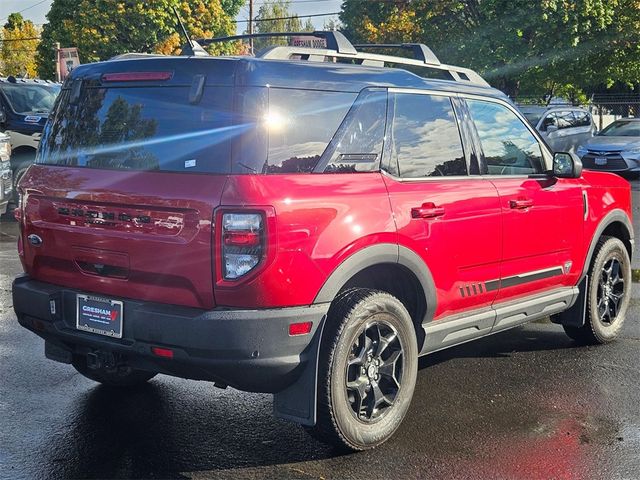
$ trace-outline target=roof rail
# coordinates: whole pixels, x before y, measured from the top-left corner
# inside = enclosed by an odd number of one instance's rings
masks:
[[[419,43],[403,43],[399,44],[357,44],[353,46],[357,49],[369,49],[396,48],[400,49],[411,50],[415,59],[423,61],[425,64],[434,65],[440,65],[441,63],[437,57],[430,48],[423,44]]]
[[[347,63],[358,63],[364,66],[384,67],[388,64],[393,67],[400,65],[411,67],[419,67],[435,70],[443,73],[448,80],[462,83],[467,82],[485,87],[490,86],[479,74],[470,69],[442,64],[430,48],[423,44],[415,43],[385,44],[361,44],[353,45],[340,31],[315,31],[313,32],[280,32],[247,34],[196,40],[199,45],[209,45],[213,43],[255,38],[286,37],[298,36],[323,38],[326,42],[326,48],[314,48],[303,46],[274,46],[264,49],[257,53],[256,57],[266,59],[290,60],[295,58],[302,59],[312,62],[326,62],[327,58],[346,59]],[[413,58],[377,54],[360,51],[357,49],[383,49],[398,48],[412,51]]]
[[[317,37],[326,39],[327,48],[342,54],[355,55],[358,53],[356,49],[346,37],[341,33],[337,31],[315,31],[313,32],[284,32],[262,33],[246,34],[223,37],[219,37],[206,39],[198,39],[197,43],[201,45],[208,45],[214,43],[237,40],[256,38],[283,37],[298,36]]]

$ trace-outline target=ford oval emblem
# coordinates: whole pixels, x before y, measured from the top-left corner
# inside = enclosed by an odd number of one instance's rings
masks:
[[[27,237],[27,238],[30,244],[37,247],[38,246],[40,246],[43,242],[42,238],[39,236],[35,234],[32,234]]]

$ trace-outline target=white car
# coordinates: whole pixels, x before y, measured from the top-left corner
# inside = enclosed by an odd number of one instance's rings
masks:
[[[10,163],[11,150],[10,139],[8,135],[0,133],[0,214],[6,213],[8,203],[10,199],[13,185],[12,182],[12,175]]]
[[[588,111],[582,108],[564,105],[554,106],[545,107],[539,106],[519,106],[520,110],[532,126],[537,130],[554,152],[576,152],[577,147],[593,137],[596,132],[596,128],[591,115]]]

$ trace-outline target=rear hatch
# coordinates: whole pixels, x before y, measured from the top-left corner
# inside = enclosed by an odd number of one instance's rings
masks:
[[[79,67],[65,84],[51,119],[45,128],[36,165],[29,170],[22,182],[24,223],[23,228],[24,262],[27,273],[39,280],[112,297],[127,298],[204,308],[215,307],[213,292],[214,264],[212,243],[213,211],[218,205],[229,171],[232,104],[233,59],[188,59],[175,57],[115,61]]]

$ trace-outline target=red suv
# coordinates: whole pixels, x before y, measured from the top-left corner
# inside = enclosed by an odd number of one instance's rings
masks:
[[[158,373],[214,382],[218,386],[274,394],[275,415],[304,424],[318,438],[355,450],[377,447],[394,433],[406,413],[414,391],[419,356],[549,316],[579,343],[608,343],[619,334],[629,302],[633,240],[629,183],[611,174],[582,171],[579,160],[571,154],[553,154],[509,100],[471,70],[444,65],[424,45],[406,45],[416,58],[393,57],[372,53],[375,46],[353,46],[338,32],[315,32],[327,41],[326,49],[280,46],[265,50],[256,57],[134,56],[78,67],[67,80],[44,131],[37,160],[21,181],[19,254],[25,271],[13,284],[14,307],[20,324],[44,338],[46,357],[73,365],[81,374],[111,387],[129,387],[148,380]]]

